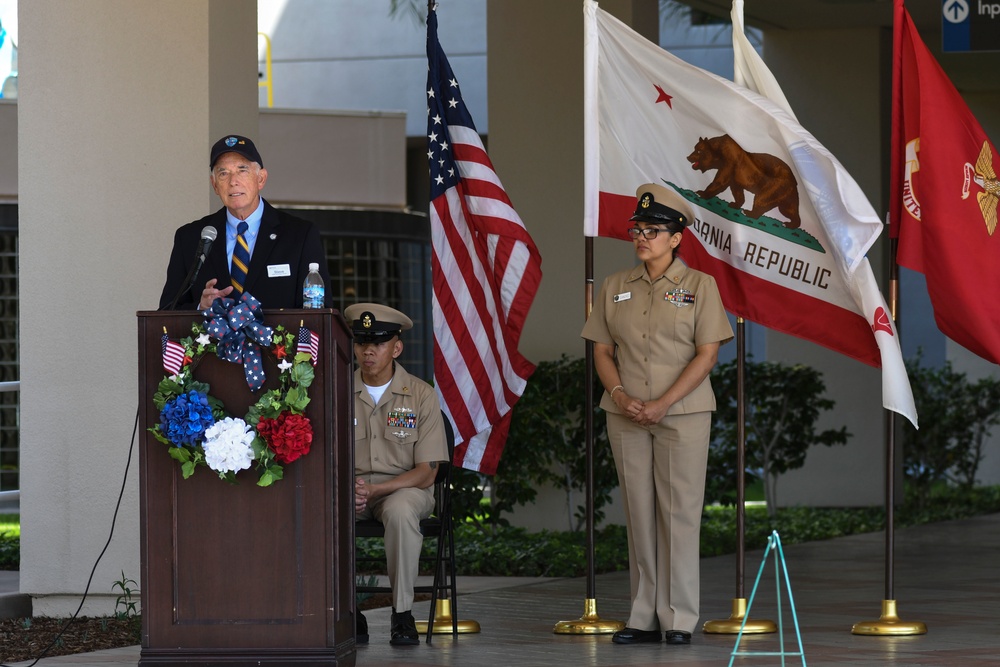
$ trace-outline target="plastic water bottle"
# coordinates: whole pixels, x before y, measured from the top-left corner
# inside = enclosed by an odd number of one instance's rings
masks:
[[[325,307],[325,286],[322,278],[318,271],[319,267],[318,263],[309,263],[309,272],[303,284],[303,308],[308,309],[319,309]]]

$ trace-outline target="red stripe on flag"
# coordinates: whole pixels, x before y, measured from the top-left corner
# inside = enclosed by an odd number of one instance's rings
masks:
[[[518,353],[521,329],[540,282],[540,255],[499,181],[462,98],[460,88],[437,39],[436,10],[428,12],[428,89],[428,162],[430,170],[430,213],[433,245],[432,278],[434,296],[435,384],[456,432],[455,464],[487,474],[494,474],[506,439],[511,411],[535,367]]]

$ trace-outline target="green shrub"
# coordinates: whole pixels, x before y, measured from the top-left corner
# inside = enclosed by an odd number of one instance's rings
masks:
[[[19,569],[20,559],[20,554],[19,535],[16,535],[11,532],[2,532],[0,535],[0,570],[15,570]]]
[[[456,561],[459,576],[579,577],[586,575],[587,561],[585,534],[579,531],[544,531],[532,534],[521,528],[495,525],[489,534],[470,524],[456,526]],[[745,547],[749,550],[764,549],[773,530],[777,530],[786,545],[885,530],[885,513],[882,507],[836,508],[781,508],[772,518],[762,506],[750,506],[745,511]],[[919,506],[911,501],[898,508],[895,516],[896,528],[1000,512],[1000,486],[976,488],[972,493],[946,487],[936,490],[928,507]],[[703,558],[737,552],[736,508],[716,505],[706,507],[702,517],[701,552]],[[628,569],[627,532],[623,525],[610,525],[595,531],[594,545],[595,573],[622,571]],[[380,540],[364,543],[363,548],[370,554],[384,559]],[[430,556],[434,541],[425,540],[425,553]]]
[[[769,362],[754,362],[747,360],[745,364],[745,474],[759,479],[763,484],[767,505],[773,515],[777,504],[777,482],[780,474],[803,466],[809,449],[815,445],[831,446],[845,444],[849,436],[845,427],[820,431],[814,427],[818,419],[824,412],[834,409],[835,402],[822,396],[826,389],[821,372],[806,365]],[[737,409],[737,360],[714,368],[711,376],[718,407],[713,419],[705,501],[732,504],[736,501],[737,471],[736,467],[738,414]]]
[[[917,505],[929,504],[933,490],[943,484],[959,487],[968,492],[973,491],[986,440],[994,426],[1000,423],[1000,381],[990,376],[971,383],[964,374],[954,371],[949,361],[939,368],[929,368],[922,365],[922,354],[908,361],[906,365],[920,422],[919,430],[904,422],[903,466],[910,498]]]

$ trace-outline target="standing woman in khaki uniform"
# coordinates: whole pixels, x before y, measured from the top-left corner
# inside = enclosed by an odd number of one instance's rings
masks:
[[[637,206],[630,230],[640,265],[607,277],[581,336],[594,342],[595,368],[606,390],[600,405],[607,412],[607,429],[618,474],[626,518],[630,567],[631,611],[627,626],[613,635],[614,644],[659,642],[663,634],[669,644],[688,644],[699,617],[700,575],[700,535],[712,411],[717,407],[708,375],[716,363],[719,347],[734,336],[712,276],[689,268],[676,257],[684,229],[694,219],[689,203],[674,191],[654,183],[637,189]]]

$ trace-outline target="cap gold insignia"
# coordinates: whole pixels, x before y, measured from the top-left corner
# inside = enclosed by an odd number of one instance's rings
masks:
[[[640,204],[643,209],[649,208],[650,204],[652,200],[652,196],[648,193],[644,193],[641,198]]]
[[[362,319],[362,326],[366,329],[370,329],[373,325],[371,316],[366,314]]]

